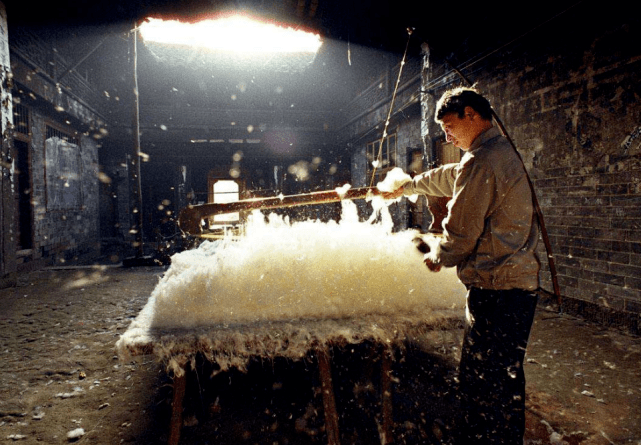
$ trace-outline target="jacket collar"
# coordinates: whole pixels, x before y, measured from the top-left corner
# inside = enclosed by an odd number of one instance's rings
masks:
[[[487,142],[497,137],[501,136],[501,132],[496,126],[492,126],[492,127],[478,135],[476,139],[475,139],[467,152],[474,152],[484,145]]]

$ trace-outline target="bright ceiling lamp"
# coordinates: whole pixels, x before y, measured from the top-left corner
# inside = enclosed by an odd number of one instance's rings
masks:
[[[316,53],[322,44],[320,36],[316,34],[253,19],[244,15],[229,15],[214,19],[208,19],[193,23],[187,23],[174,20],[166,20],[150,18],[141,24],[140,31],[144,41],[168,45],[174,45],[240,54],[251,53]]]

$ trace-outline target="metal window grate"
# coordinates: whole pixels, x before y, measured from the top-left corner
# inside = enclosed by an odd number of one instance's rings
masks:
[[[74,137],[54,127],[47,125],[46,130],[46,139],[52,138],[56,137],[62,140],[71,144],[79,145],[78,137]]]
[[[378,160],[377,169],[382,170],[391,169],[397,165],[397,151],[396,132],[386,137],[383,141],[383,146],[382,150],[380,149],[381,141],[379,140],[367,144],[366,152],[368,164],[368,173],[371,173],[373,168],[373,162]]]
[[[13,112],[14,116],[14,128],[16,132],[24,135],[29,136],[30,123],[29,118],[29,110],[26,106],[19,104],[14,104]]]

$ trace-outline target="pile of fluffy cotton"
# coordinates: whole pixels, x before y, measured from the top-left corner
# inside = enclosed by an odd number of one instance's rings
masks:
[[[342,318],[374,313],[421,312],[436,308],[451,308],[463,303],[464,289],[451,269],[436,273],[429,272],[422,262],[422,258],[412,241],[417,232],[410,231],[391,233],[385,225],[357,221],[355,204],[345,201],[341,224],[310,221],[291,224],[273,214],[267,224],[261,215],[254,215],[245,236],[237,240],[228,239],[215,242],[205,242],[197,249],[184,252],[173,257],[171,266],[152,294],[154,304],[153,327],[191,327],[224,323],[305,318]]]
[[[382,207],[380,222],[359,221],[355,203],[344,200],[341,223],[312,221],[292,223],[272,213],[267,220],[258,212],[253,214],[242,238],[203,242],[199,248],[174,255],[170,267],[152,293],[147,304],[118,342],[118,348],[132,349],[136,344],[153,343],[161,332],[181,331],[228,330],[231,325],[237,334],[265,328],[268,333],[277,323],[296,324],[296,332],[306,324],[326,320],[342,320],[341,327],[349,326],[349,320],[433,320],[436,313],[453,309],[458,313],[464,307],[465,291],[452,268],[433,273],[424,266],[422,259],[412,240],[418,234],[414,231],[392,232],[392,221],[386,207]],[[332,332],[314,333],[305,336],[331,338]],[[370,330],[377,322],[358,328]],[[218,345],[225,348],[228,337]],[[167,356],[174,355],[165,344]],[[208,335],[208,342],[214,341],[215,336]],[[348,337],[362,335],[351,332]]]

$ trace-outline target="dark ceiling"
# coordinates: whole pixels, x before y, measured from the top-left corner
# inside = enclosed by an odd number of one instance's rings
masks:
[[[284,123],[291,128],[310,128],[292,111],[334,112],[387,68],[399,63],[406,47],[410,56],[419,56],[423,42],[428,44],[435,58],[450,58],[459,63],[502,46],[541,24],[549,23],[569,8],[576,9],[580,2],[565,0],[540,0],[535,5],[502,0],[465,2],[382,0],[62,0],[34,4],[23,0],[4,0],[10,29],[24,27],[37,30],[41,37],[53,41],[57,50],[73,63],[80,63],[78,70],[90,71],[100,90],[113,99],[119,96],[121,104],[131,104],[131,49],[128,34],[134,23],[150,16],[195,20],[205,15],[234,11],[243,11],[292,26],[305,28],[319,33],[325,42],[311,68],[302,72],[280,72],[277,76],[265,71],[242,72],[212,67],[200,69],[194,64],[171,65],[159,62],[146,45],[139,45],[139,89],[145,140],[149,141],[154,134],[167,142],[173,134],[173,143],[196,138],[217,138],[230,132],[229,125],[252,120],[255,127],[264,122],[271,126]],[[124,106],[121,118],[110,116],[111,134],[131,127],[130,109]],[[180,112],[183,125],[176,125],[172,132],[169,114]],[[218,119],[225,122],[226,128],[212,122]],[[255,111],[264,114],[259,118],[254,116]],[[197,123],[209,119],[207,126]]]
[[[433,58],[447,58],[459,64],[502,47],[539,26],[568,26],[567,10],[587,9],[579,0],[544,0],[528,3],[499,0],[446,2],[442,0],[144,0],[60,0],[35,4],[24,0],[1,0],[6,4],[10,38],[13,29],[27,29],[52,42],[55,49],[80,73],[86,73],[111,102],[118,101],[121,112],[108,116],[110,145],[101,150],[101,155],[121,159],[131,146],[132,58],[130,31],[136,23],[150,16],[196,20],[204,15],[233,11],[250,13],[287,25],[312,30],[320,34],[325,42],[310,68],[301,72],[233,71],[188,63],[173,65],[159,62],[146,44],[138,45],[141,135],[144,150],[151,158],[148,164],[185,165],[188,161],[203,179],[212,165],[228,165],[240,147],[231,143],[232,138],[245,138],[243,163],[251,156],[259,162],[272,156],[308,159],[321,151],[325,159],[335,162],[347,153],[345,147],[336,145],[323,129],[331,127],[331,120],[341,120],[340,109],[362,88],[372,83],[385,70],[399,63],[406,48],[410,57],[420,56],[422,43],[428,43]],[[173,169],[156,169],[155,177],[166,178]],[[250,145],[248,138],[259,138],[263,143]],[[229,144],[214,144],[209,142],[221,139],[228,140]],[[538,39],[547,34],[540,27],[536,34]],[[205,190],[204,180],[194,189]],[[194,138],[208,143],[190,143]]]
[[[414,28],[413,44],[409,51],[419,52],[421,42],[427,42],[432,48],[446,56],[466,48],[482,50],[504,42],[548,20],[568,8],[581,4],[581,0],[541,0],[529,3],[500,0],[487,1],[399,0],[172,0],[61,0],[53,2],[39,2],[37,6],[25,0],[4,0],[11,23],[37,25],[101,26],[107,24],[130,23],[152,15],[193,20],[204,14],[214,14],[231,10],[248,11],[283,22],[316,30],[324,37],[401,54],[408,40],[407,28]]]
[[[59,51],[64,53],[71,62],[82,60],[91,51],[100,46],[96,54],[85,62],[83,68],[93,65],[93,79],[112,95],[124,95],[129,86],[127,76],[130,50],[126,48],[127,33],[135,23],[151,16],[192,20],[229,11],[244,11],[285,24],[312,30],[320,34],[325,42],[315,62],[315,68],[303,76],[281,75],[277,82],[288,84],[290,92],[296,90],[296,101],[286,98],[282,100],[303,108],[324,108],[337,106],[331,95],[324,94],[328,87],[343,98],[352,95],[373,80],[388,67],[399,63],[406,48],[410,57],[420,55],[422,44],[428,43],[433,58],[449,59],[458,65],[500,47],[542,24],[551,22],[564,11],[578,8],[582,0],[540,0],[535,3],[520,3],[505,0],[448,2],[441,0],[133,0],[61,0],[40,3],[36,6],[25,0],[5,0],[10,28],[25,26],[38,29],[40,34],[55,42]],[[255,91],[273,89],[268,76],[260,73],[259,78],[236,76],[226,83],[224,70],[195,73],[196,65],[173,67],[164,64],[161,68],[143,45],[140,51],[142,88],[158,105],[177,100],[176,89],[180,90],[191,105],[204,100],[211,106],[211,97],[231,97],[230,89],[237,88],[239,82],[252,82]],[[229,108],[239,107],[240,102],[220,104]],[[104,45],[105,35],[116,36]]]

